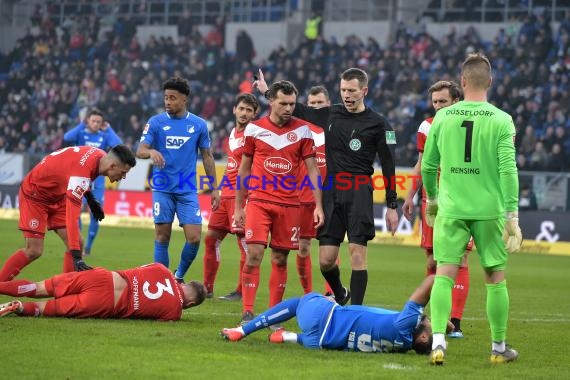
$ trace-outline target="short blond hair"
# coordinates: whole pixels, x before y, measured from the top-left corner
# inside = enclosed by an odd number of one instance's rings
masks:
[[[468,55],[462,65],[461,75],[473,86],[477,88],[488,89],[491,78],[491,64],[487,57],[480,53],[474,53]]]

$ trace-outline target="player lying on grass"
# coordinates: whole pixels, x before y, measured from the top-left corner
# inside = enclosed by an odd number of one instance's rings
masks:
[[[174,279],[174,275],[162,264],[155,263],[131,269],[112,271],[102,268],[96,268],[89,271],[64,273],[36,283],[28,280],[15,280],[7,282],[0,282],[0,294],[18,297],[45,298],[54,297],[50,300],[37,302],[23,302],[16,300],[0,305],[0,317],[14,313],[20,316],[66,317],[85,318],[117,318],[179,320],[184,309],[200,305],[205,300],[206,290],[202,283],[194,280],[181,285]]]
[[[310,293],[300,298],[294,298],[283,301],[256,317],[250,322],[237,328],[224,328],[220,334],[229,341],[238,341],[256,331],[288,320],[296,316],[298,325],[303,333],[296,333],[279,329],[268,336],[271,343],[298,343],[308,348],[315,348],[367,352],[405,352],[413,348],[418,354],[428,354],[431,350],[431,322],[423,313],[423,309],[428,301],[434,279],[433,275],[425,278],[422,283],[413,293],[400,312],[380,308],[357,305],[345,306],[338,305],[331,298],[315,293]],[[454,326],[449,323],[449,332]]]

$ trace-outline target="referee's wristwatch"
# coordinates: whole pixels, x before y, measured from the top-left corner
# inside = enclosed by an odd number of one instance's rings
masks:
[[[392,202],[387,202],[387,207],[391,209],[397,209],[397,202],[395,201],[390,201]]]

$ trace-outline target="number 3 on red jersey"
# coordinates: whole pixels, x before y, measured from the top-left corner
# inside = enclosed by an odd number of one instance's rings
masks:
[[[147,281],[144,282],[142,287],[143,293],[148,299],[154,300],[158,299],[162,296],[165,291],[174,297],[174,291],[170,279],[165,279],[164,283],[157,281],[155,285],[157,291],[153,292],[149,290],[151,284]]]

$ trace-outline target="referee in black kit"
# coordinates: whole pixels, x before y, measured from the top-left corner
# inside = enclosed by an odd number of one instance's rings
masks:
[[[382,115],[365,106],[364,99],[368,90],[368,78],[366,72],[358,68],[349,68],[341,74],[340,90],[343,103],[317,109],[312,108],[297,102],[293,115],[325,128],[327,178],[323,187],[323,205],[325,221],[318,234],[319,244],[319,259],[321,272],[333,291],[338,304],[344,305],[352,298],[352,305],[362,305],[368,281],[367,262],[367,242],[375,236],[371,177],[374,171],[373,164],[377,153],[380,159],[385,183],[376,185],[385,185],[387,206],[386,227],[394,234],[398,225],[397,198],[394,181],[395,171],[395,160],[393,147],[396,143],[395,134],[388,122]],[[347,233],[352,272],[350,284],[350,291],[342,285],[339,268],[336,264],[340,245]],[[253,84],[261,91],[266,91],[267,87],[260,69],[259,78]]]

